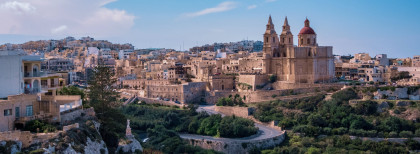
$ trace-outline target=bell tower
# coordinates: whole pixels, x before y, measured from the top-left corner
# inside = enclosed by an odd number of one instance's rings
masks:
[[[273,53],[277,50],[278,50],[278,36],[275,30],[274,25],[272,21],[271,14],[269,17],[268,23],[266,26],[266,30],[264,34],[264,40],[263,49],[264,57],[273,57]]]
[[[283,45],[287,47],[289,46],[293,46],[293,35],[290,30],[290,24],[289,26],[288,21],[287,16],[286,16],[283,27],[282,32],[280,36],[280,45]]]

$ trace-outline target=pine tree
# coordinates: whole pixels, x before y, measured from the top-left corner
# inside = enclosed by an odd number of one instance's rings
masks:
[[[105,114],[106,111],[111,108],[116,107],[120,104],[117,101],[119,94],[115,89],[115,85],[117,81],[114,71],[110,68],[102,64],[99,64],[98,66],[93,69],[92,77],[90,79],[88,83],[89,85],[88,90],[89,88],[89,93],[88,93],[90,105],[94,107],[95,108],[97,113],[101,114]]]

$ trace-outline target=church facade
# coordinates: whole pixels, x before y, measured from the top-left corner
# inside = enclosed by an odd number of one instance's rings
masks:
[[[293,35],[290,30],[290,26],[286,16],[281,34],[277,35],[270,15],[264,36],[263,55],[263,73],[268,74],[273,74],[277,76],[278,81],[282,81],[294,83],[309,83],[330,82],[334,77],[334,59],[332,50],[333,50],[332,46],[318,46],[316,35],[315,31],[310,27],[310,23],[307,18],[304,22],[304,26],[298,34],[298,46],[294,45],[293,40]]]

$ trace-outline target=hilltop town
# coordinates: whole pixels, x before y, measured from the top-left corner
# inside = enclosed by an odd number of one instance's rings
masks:
[[[150,137],[164,131],[167,136],[186,141],[185,144],[226,153],[241,153],[272,148],[270,152],[293,149],[286,146],[276,147],[284,142],[291,143],[291,139],[302,140],[303,136],[309,137],[343,135],[358,137],[380,138],[394,144],[399,143],[397,150],[418,151],[418,148],[405,148],[412,139],[420,141],[419,116],[420,90],[420,55],[406,58],[391,58],[385,53],[377,55],[362,53],[351,55],[335,55],[332,46],[319,46],[316,31],[311,27],[309,18],[303,21],[299,32],[292,32],[287,17],[277,31],[270,15],[265,28],[260,29],[264,33],[262,41],[244,41],[197,46],[188,51],[160,48],[137,49],[131,44],[115,44],[105,40],[96,40],[91,37],[75,38],[70,36],[60,40],[48,40],[32,41],[21,44],[5,44],[0,46],[0,111],[4,112],[0,117],[0,140],[13,140],[21,143],[15,148],[30,151],[40,149],[53,151],[43,144],[54,137],[61,142],[54,143],[55,151],[71,150],[81,153],[79,145],[69,141],[61,141],[60,136],[72,136],[71,130],[82,129],[89,140],[84,146],[89,150],[93,150],[95,146],[102,146],[101,151],[91,151],[111,153],[129,147],[127,151],[134,153],[143,150],[142,146],[146,146],[150,153],[157,152],[170,153],[169,149],[159,149],[149,142],[161,143],[166,141]],[[199,130],[206,119],[218,121],[205,126],[227,125],[224,121],[237,121],[245,127],[242,134],[227,133],[219,127],[217,131]],[[110,150],[110,141],[101,135],[109,130],[101,130],[98,123],[117,117],[121,119],[115,120],[116,125],[116,145]],[[42,128],[34,126],[32,130],[27,127],[35,121],[45,124]],[[96,106],[95,101],[104,102],[112,104],[106,107]],[[29,139],[35,143],[29,143],[25,136],[43,136],[38,140],[34,137]],[[390,128],[384,127],[397,120],[398,126]],[[60,143],[71,144],[72,149],[60,147]],[[313,145],[304,148],[326,149]],[[148,134],[150,142],[139,134]],[[113,124],[102,124],[102,127],[114,127]],[[108,109],[120,113],[109,113],[103,110]],[[125,117],[133,121],[133,125],[126,121]],[[246,141],[236,138],[249,137]],[[285,137],[287,132],[294,136]],[[170,136],[173,131],[179,134]],[[398,141],[388,140],[396,137]],[[141,116],[151,118],[143,120]],[[104,88],[97,91],[93,88]],[[272,135],[261,135],[270,132]],[[298,42],[294,42],[296,34]]]

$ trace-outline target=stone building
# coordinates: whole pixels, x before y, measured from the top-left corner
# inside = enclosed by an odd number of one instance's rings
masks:
[[[334,58],[331,46],[318,46],[316,35],[315,31],[310,27],[310,23],[308,19],[305,20],[304,25],[298,35],[298,44],[296,47],[293,42],[293,35],[290,30],[290,26],[286,16],[280,37],[279,38],[275,30],[274,25],[270,15],[264,36],[263,60],[262,67],[262,73],[269,74],[275,74],[279,81],[284,81],[294,83],[305,83],[326,82],[331,81],[334,77]]]

